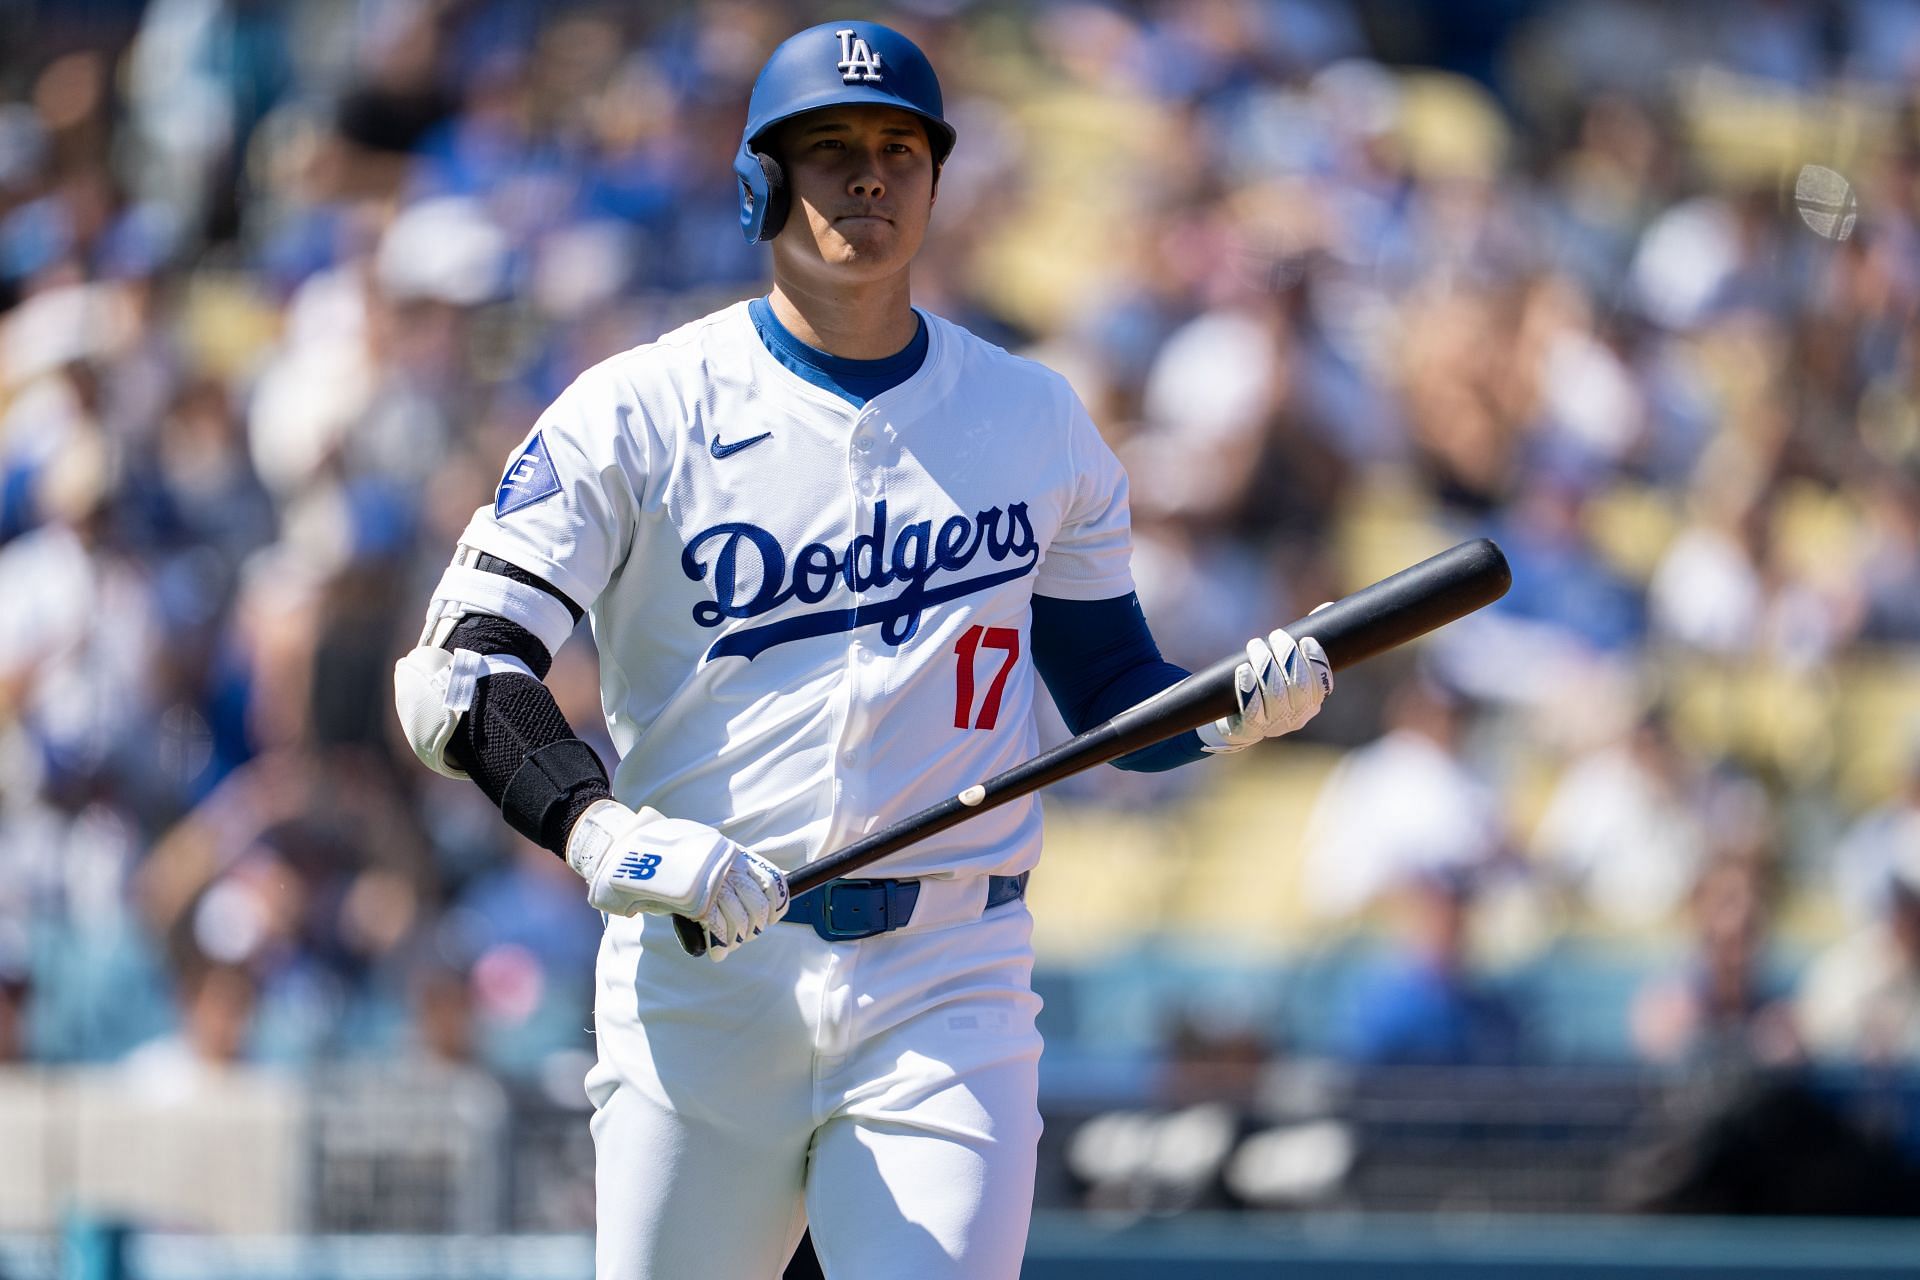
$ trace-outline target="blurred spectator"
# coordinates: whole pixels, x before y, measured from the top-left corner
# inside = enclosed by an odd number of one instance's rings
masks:
[[[1675,743],[1666,716],[1658,710],[1642,718],[1620,741],[1603,744],[1571,762],[1555,784],[1531,841],[1543,863],[1568,884],[1583,907],[1611,926],[1638,928],[1667,923],[1701,870],[1707,843],[1702,806],[1706,784],[1700,761]]]
[[[1645,607],[1636,590],[1610,565],[1588,530],[1594,495],[1580,478],[1563,473],[1550,461],[1507,501],[1493,523],[1493,536],[1503,546],[1513,570],[1515,585],[1498,607],[1503,615],[1532,624],[1538,644],[1571,646],[1577,653],[1618,654],[1641,642]]]
[[[270,752],[236,771],[161,840],[139,873],[145,920],[179,966],[201,956],[246,970],[257,987],[260,1026],[257,1050],[262,1059],[301,1066],[345,1053],[378,1023],[381,1002],[402,985],[395,975],[434,898],[426,844],[381,758],[338,747],[330,751]]]
[[[453,905],[447,922],[457,934],[460,948],[474,956],[469,983],[480,1056],[493,1068],[515,1074],[532,1074],[549,1054],[584,1048],[592,1017],[592,984],[572,977],[591,973],[599,943],[598,918],[578,894],[577,877],[548,852],[528,842],[517,842],[514,854],[494,869],[473,879]]]
[[[1882,877],[1879,915],[1873,922],[1842,939],[1817,958],[1805,976],[1796,1000],[1800,1032],[1811,1053],[1820,1058],[1909,1065],[1920,1062],[1920,846],[1908,845],[1898,853]]]
[[[0,706],[32,736],[53,777],[84,787],[86,779],[98,778],[127,800],[145,799],[152,762],[128,745],[128,727],[145,723],[150,713],[161,623],[144,560],[116,536],[121,473],[112,445],[90,429],[71,440],[38,474],[34,499],[42,521],[34,530],[0,547],[0,594],[21,604],[0,614]]]
[[[1879,473],[1862,496],[1869,505],[1861,569],[1862,639],[1872,643],[1911,646],[1920,643],[1920,490],[1904,469]],[[1863,429],[1873,426],[1870,420],[1862,423]]]
[[[1920,849],[1920,743],[1908,744],[1904,778],[1897,793],[1854,820],[1834,847],[1831,856],[1833,890],[1853,926],[1872,929],[1883,915],[1889,888],[1903,859]]]
[[[28,1025],[32,986],[24,933],[0,918],[0,1066],[25,1062],[29,1057]]]
[[[430,1063],[447,1066],[472,1064],[476,1058],[473,997],[468,975],[455,967],[429,963],[418,966],[409,978],[409,1049],[412,1055]]]
[[[1385,736],[1343,758],[1323,787],[1305,830],[1305,890],[1309,908],[1324,918],[1342,919],[1364,910],[1403,881],[1422,876],[1471,875],[1503,852],[1503,836],[1494,798],[1463,757],[1462,731],[1469,707],[1458,694],[1427,677],[1416,674],[1397,687],[1388,700]]]
[[[1393,927],[1389,953],[1357,979],[1343,1002],[1347,1023],[1342,1056],[1365,1066],[1484,1066],[1517,1064],[1525,1057],[1524,1012],[1474,972],[1470,952],[1470,931],[1480,872],[1467,866],[1409,869],[1394,888],[1390,906]]]
[[[1210,1016],[1206,1010],[1178,1010],[1164,1036],[1166,1065],[1156,1091],[1170,1105],[1187,1105],[1207,1101],[1224,1101],[1243,1105],[1255,1098],[1267,1067],[1276,1058],[1269,1037],[1264,1028],[1248,1025],[1245,1018]]]
[[[1650,983],[1637,995],[1632,1012],[1633,1041],[1641,1057],[1649,1062],[1705,1065],[1754,1063],[1782,1064],[1798,1054],[1787,991],[1769,967],[1769,904],[1765,874],[1755,858],[1728,854],[1706,865],[1693,884],[1689,906],[1694,938],[1684,973]]]
[[[222,1074],[250,1058],[257,990],[252,975],[242,966],[207,960],[190,966],[181,979],[178,999],[179,1027],[174,1033],[145,1043],[128,1054],[120,1064],[130,1088],[152,1102],[182,1101],[218,1090]]]

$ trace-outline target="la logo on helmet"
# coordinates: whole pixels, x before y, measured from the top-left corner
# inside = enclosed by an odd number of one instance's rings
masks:
[[[841,56],[837,65],[845,83],[880,82],[881,58],[853,28],[836,30]]]

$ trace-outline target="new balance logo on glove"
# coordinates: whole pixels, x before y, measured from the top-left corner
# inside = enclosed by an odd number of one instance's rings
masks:
[[[662,860],[660,854],[642,854],[636,851],[624,855],[615,872],[621,879],[647,880],[653,878]]]

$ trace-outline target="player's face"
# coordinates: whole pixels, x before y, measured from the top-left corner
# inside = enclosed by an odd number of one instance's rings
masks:
[[[917,116],[897,108],[861,105],[831,108],[807,114],[784,126],[775,143],[789,183],[792,212],[773,246],[777,264],[790,271],[829,275],[851,282],[882,278],[904,269],[922,244],[934,199],[934,167],[926,130]]]

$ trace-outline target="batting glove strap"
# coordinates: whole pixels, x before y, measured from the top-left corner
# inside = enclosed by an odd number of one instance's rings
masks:
[[[566,845],[567,862],[587,883],[589,904],[602,911],[627,917],[639,912],[682,914],[698,918],[709,912],[734,861],[746,851],[711,828],[691,821],[669,818],[647,807],[634,811],[612,800],[603,800],[588,808],[575,823]]]
[[[1240,710],[1197,730],[1204,749],[1215,754],[1235,752],[1264,739],[1292,732],[1312,719],[1333,687],[1333,671],[1323,647],[1311,636],[1296,642],[1285,629],[1275,629],[1268,637],[1251,639],[1247,645],[1248,660],[1236,669],[1235,689]]]

